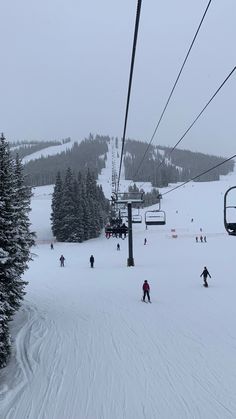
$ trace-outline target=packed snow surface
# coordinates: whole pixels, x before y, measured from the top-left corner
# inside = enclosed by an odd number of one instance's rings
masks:
[[[32,227],[37,230],[39,241],[34,251],[35,255],[25,276],[29,282],[26,299],[12,326],[15,348],[10,364],[0,372],[0,417],[4,419],[212,419],[236,418],[236,303],[235,256],[236,238],[226,235],[223,224],[223,196],[227,188],[236,184],[236,175],[232,174],[218,182],[192,183],[163,196],[162,207],[166,212],[167,226],[154,226],[145,231],[145,224],[134,225],[134,267],[127,267],[128,240],[99,238],[79,244],[54,243],[54,251],[50,249],[50,217],[51,187],[36,188],[32,204]],[[152,304],[141,303],[142,283],[146,278],[150,283]],[[205,265],[211,274],[208,289],[204,288],[200,276]],[[196,243],[195,238],[201,234],[207,237],[207,243]],[[65,268],[59,267],[59,258],[62,253],[66,259]],[[92,253],[95,258],[95,266],[92,270],[89,265],[89,258]],[[103,172],[103,181],[109,186],[109,181]],[[121,247],[120,251],[115,250],[118,241]],[[171,229],[175,229],[174,235],[178,238],[172,238]]]
[[[38,159],[42,157],[46,157],[54,155],[59,154],[66,151],[70,149],[74,146],[74,142],[76,141],[70,140],[72,141],[63,144],[55,145],[50,146],[33,153],[30,154],[24,157],[22,160],[23,163],[28,163],[29,161]]]

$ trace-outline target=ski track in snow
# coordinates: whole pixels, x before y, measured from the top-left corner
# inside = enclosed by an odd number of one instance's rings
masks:
[[[25,320],[16,337],[16,361],[19,380],[15,379],[13,388],[7,391],[0,416],[8,419],[29,418],[63,418],[171,418],[234,418],[236,410],[234,390],[236,382],[235,366],[232,362],[236,354],[234,330],[227,326],[227,318],[222,318],[219,310],[225,308],[213,286],[208,289],[213,295],[201,294],[200,279],[190,290],[190,299],[184,308],[183,287],[187,288],[188,276],[184,280],[178,292],[178,284],[163,273],[164,278],[152,284],[153,305],[142,304],[138,297],[134,299],[133,288],[138,295],[141,284],[140,266],[129,269],[119,264],[120,275],[115,275],[111,261],[107,262],[107,268],[103,267],[106,257],[91,270],[85,264],[78,273],[75,269],[76,265],[88,252],[89,242],[84,246],[66,244],[64,250],[71,255],[70,263],[63,269],[58,267],[48,246],[39,246],[37,252],[39,256],[34,262],[30,270],[31,281],[25,306]],[[124,264],[126,249],[116,252],[116,241],[93,240],[93,246],[101,246],[107,251],[112,246],[111,254]],[[175,248],[176,242],[163,238],[163,242]],[[235,318],[235,310],[230,306],[227,316]],[[64,245],[56,244],[56,254],[60,254]],[[144,253],[142,246],[137,251]],[[202,302],[198,308],[199,297]],[[38,271],[41,275],[35,278]],[[192,313],[188,311],[192,305]]]
[[[235,281],[234,262],[236,238],[228,237],[224,232],[222,219],[222,192],[236,182],[234,175],[223,178],[220,182],[189,185],[177,192],[166,196],[162,205],[167,213],[167,226],[145,229],[143,224],[134,226],[134,252],[135,266],[127,269],[127,241],[113,239],[107,240],[103,237],[80,244],[56,243],[52,252],[47,244],[40,244],[34,250],[37,256],[24,276],[29,282],[26,299],[12,326],[15,348],[10,364],[0,372],[0,417],[6,419],[206,419],[236,419],[236,380]],[[50,240],[48,223],[33,213],[46,202],[45,211],[49,220],[50,209],[45,187],[36,191],[32,216],[38,231],[47,232],[39,238]],[[147,278],[150,282],[152,304],[144,304],[140,301],[142,281]],[[207,290],[202,287],[202,279],[198,277],[206,264],[212,276]],[[200,226],[207,235],[208,243],[195,243],[195,235],[200,233]],[[66,261],[65,268],[59,268],[59,254],[64,254]],[[95,268],[91,269],[88,262],[92,252],[95,257]],[[175,228],[179,238],[171,239],[170,228]],[[118,240],[121,246],[120,252],[115,251]],[[142,245],[146,236],[147,246]]]

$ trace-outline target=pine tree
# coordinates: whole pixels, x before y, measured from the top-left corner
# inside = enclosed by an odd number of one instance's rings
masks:
[[[8,322],[9,320],[7,315],[6,314],[7,310],[6,307],[6,303],[0,301],[0,368],[6,366],[7,361],[9,357],[10,351],[10,344],[11,346],[10,340]]]
[[[88,170],[86,176],[86,192],[88,204],[87,210],[89,214],[88,215],[88,238],[96,238],[99,233],[98,213],[97,209],[96,200],[96,181],[94,178],[93,174]],[[97,232],[98,229],[98,234]]]
[[[28,267],[28,262],[32,259],[30,253],[30,249],[35,243],[34,239],[36,234],[30,231],[30,227],[29,212],[31,211],[30,202],[32,194],[30,189],[25,183],[25,179],[23,167],[18,155],[16,155],[14,171],[15,177],[15,204],[16,218],[15,216],[16,224],[15,229],[16,227],[15,243],[18,249],[15,259],[15,264],[18,268],[18,274],[22,275]]]
[[[53,234],[58,240],[60,235],[61,221],[61,209],[62,189],[62,181],[60,172],[57,173],[56,181],[52,198],[52,214],[51,212],[52,230]]]
[[[86,186],[85,179],[83,179],[82,186],[82,201],[83,215],[84,235],[84,240],[87,240],[91,238],[90,236],[91,230],[91,213],[90,200],[88,195],[87,194],[87,190]]]
[[[68,169],[63,183],[58,177],[58,181],[55,186],[52,201],[52,227],[57,239],[61,241],[82,242],[91,238],[98,237],[107,217],[108,210],[109,206],[107,201],[104,196],[101,186],[97,186],[94,174],[88,171],[84,177],[79,171],[77,179],[72,175],[71,169]],[[58,225],[56,225],[57,219],[58,221]]]
[[[78,242],[83,242],[85,239],[85,233],[86,227],[84,223],[84,212],[86,208],[83,195],[83,178],[81,173],[79,171],[78,178],[78,185],[77,194],[78,192],[77,200],[78,204],[77,208],[78,214],[78,224],[77,226]]]
[[[61,222],[60,233],[58,237],[59,241],[64,241],[73,242],[77,241],[76,238],[76,227],[77,229],[76,220],[76,200],[74,195],[74,191],[73,187],[74,183],[74,179],[70,168],[68,168],[63,185],[61,204],[60,213],[61,211]]]
[[[0,248],[4,253],[4,257],[0,259],[0,284],[3,294],[3,299],[7,304],[7,315],[10,317],[19,306],[19,301],[23,296],[23,292],[24,284],[19,282],[18,273],[20,268],[15,264],[18,253],[18,246],[16,246],[15,238],[17,234],[17,219],[15,201],[15,191],[14,166],[10,154],[9,147],[3,135],[2,134],[0,141],[0,221]]]
[[[22,166],[18,158],[15,163],[11,157],[8,144],[2,134],[0,140],[0,367],[5,365],[10,352],[10,342],[8,324],[14,313],[20,306],[25,292],[24,290],[26,282],[21,279],[21,276],[27,268],[27,263],[30,259],[30,247],[34,242],[33,236],[29,229],[30,225],[28,217],[30,198],[30,190],[24,186],[24,179]]]

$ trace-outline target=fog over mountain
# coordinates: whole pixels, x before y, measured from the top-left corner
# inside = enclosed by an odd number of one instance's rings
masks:
[[[1,4],[1,23],[2,27],[1,56],[2,61],[0,86],[2,99],[0,105],[1,123],[0,128],[9,140],[51,140],[70,136],[74,140],[82,140],[90,133],[102,132],[112,136],[122,136],[136,8],[136,0],[113,2],[109,0],[93,1],[57,0],[34,2],[30,0],[12,1]],[[140,23],[127,132],[127,137],[145,141],[149,141],[208,2],[204,0],[181,0],[177,2],[151,0],[142,3]],[[234,42],[236,35],[235,19],[236,5],[234,0],[221,1],[215,0],[210,6],[175,92],[153,143],[172,147],[223,81],[235,65],[235,49]],[[236,128],[234,120],[236,76],[233,75],[182,143],[181,148],[212,154],[229,156],[235,153]]]

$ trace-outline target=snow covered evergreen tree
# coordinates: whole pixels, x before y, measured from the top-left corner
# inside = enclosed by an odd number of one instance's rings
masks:
[[[74,179],[70,168],[68,168],[63,185],[62,192],[61,205],[60,212],[61,216],[60,223],[60,233],[58,237],[59,241],[77,242],[76,232],[77,228],[76,205],[76,197],[74,194],[74,186],[75,188]]]
[[[56,181],[52,198],[52,215],[51,213],[52,229],[53,235],[58,238],[60,236],[61,218],[61,209],[62,189],[62,181],[60,172],[57,173]]]
[[[0,301],[0,368],[4,367],[6,365],[10,352],[10,340],[8,322],[9,321],[8,317],[6,313],[6,306],[5,308],[6,303]]]
[[[22,166],[18,158],[15,164],[11,157],[8,144],[2,134],[0,140],[0,349],[0,366],[5,365],[10,349],[8,323],[14,313],[20,306],[25,292],[24,290],[26,282],[21,279],[21,276],[27,268],[27,263],[30,259],[30,247],[34,242],[33,237],[29,229],[30,225],[28,217],[30,197],[30,192],[28,188],[24,187]]]
[[[84,240],[86,240],[90,239],[90,235],[91,223],[90,224],[91,216],[91,209],[89,205],[89,200],[87,194],[86,182],[83,176],[82,181],[82,187],[81,192],[82,192],[81,196],[83,212],[83,216],[84,234]]]
[[[89,229],[90,238],[95,238],[99,236],[101,228],[102,228],[104,224],[103,222],[101,226],[101,216],[102,212],[101,203],[104,197],[101,196],[99,187],[97,186],[95,176],[88,170],[86,178],[86,184],[87,194],[89,201],[89,205],[91,209],[90,230]]]
[[[18,307],[19,299],[17,295],[19,293],[20,298],[22,295],[24,285],[18,287],[15,283],[18,279],[18,275],[17,266],[14,264],[17,253],[17,247],[15,241],[15,237],[17,233],[16,226],[15,190],[14,167],[13,160],[11,159],[8,145],[3,135],[2,134],[0,141],[0,245],[1,253],[4,253],[4,257],[0,259],[0,283],[4,302],[7,302],[7,306],[5,306],[7,310],[6,315],[11,316]]]
[[[107,217],[107,214],[109,206],[100,186],[97,186],[94,174],[88,170],[85,176],[79,173],[77,179],[75,178],[70,169],[68,169],[65,179],[62,183],[56,183],[52,200],[52,229],[58,241],[81,242],[88,239],[98,237]]]
[[[16,231],[15,239],[15,243],[17,247],[17,253],[15,257],[15,265],[17,266],[19,275],[22,275],[28,267],[28,263],[31,258],[30,253],[30,249],[35,243],[34,239],[36,234],[30,231],[29,211],[31,211],[30,204],[30,200],[32,195],[31,190],[25,183],[25,178],[22,164],[17,153],[16,157],[14,169],[15,179],[15,209],[16,215],[15,219],[16,223],[15,227]]]
[[[77,226],[78,242],[83,242],[85,239],[85,234],[86,226],[84,223],[84,213],[86,210],[86,203],[84,202],[83,191],[83,178],[81,173],[79,172],[77,181],[78,183],[78,187],[77,191],[78,195],[77,200],[77,206],[78,216],[77,220],[78,224]]]

